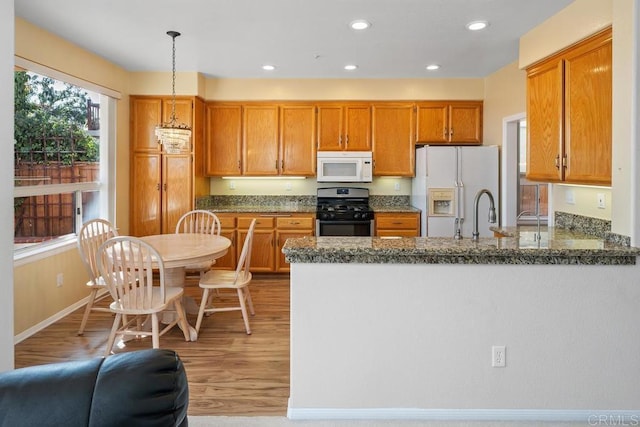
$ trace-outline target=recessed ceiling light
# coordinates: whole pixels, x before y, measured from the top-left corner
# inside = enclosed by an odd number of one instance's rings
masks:
[[[350,23],[350,27],[355,30],[364,30],[370,27],[371,23],[363,19],[357,19],[359,20],[355,20]]]
[[[427,66],[426,65],[426,69],[430,71],[438,70],[440,67],[439,65],[435,64],[431,64]]]
[[[467,30],[475,31],[484,29],[488,26],[488,22],[486,21],[472,21],[466,25]]]
[[[345,70],[350,71],[356,70],[358,67],[357,65],[353,64],[348,64],[350,65],[345,65],[344,68]]]
[[[275,70],[276,67],[274,65],[266,64],[262,66],[262,69],[266,71],[271,71]]]

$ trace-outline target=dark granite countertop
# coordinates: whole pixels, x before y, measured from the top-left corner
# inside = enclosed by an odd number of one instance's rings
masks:
[[[282,251],[290,263],[371,263],[426,264],[565,264],[612,265],[635,264],[640,249],[607,242],[601,238],[571,231],[552,228],[544,229],[540,240],[534,239],[535,228],[528,227],[517,230],[507,230],[515,237],[493,238],[480,238],[477,242],[470,239],[434,238],[320,237],[309,237],[288,239]]]

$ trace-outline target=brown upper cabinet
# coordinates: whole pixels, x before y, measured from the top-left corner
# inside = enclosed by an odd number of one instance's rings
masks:
[[[232,176],[241,175],[242,129],[242,109],[241,105],[225,105],[207,104],[205,116],[205,151],[206,155],[205,164],[205,175]]]
[[[586,39],[527,69],[527,128],[528,132],[527,155],[527,179],[549,182],[567,182],[583,184],[607,185],[611,183],[612,151],[612,37],[610,28]]]
[[[372,149],[371,140],[371,107],[369,103],[329,103],[329,104],[317,104],[318,119],[318,128],[317,147],[318,151],[369,151]]]
[[[483,101],[424,101],[416,104],[416,142],[432,144],[478,145],[482,143],[482,133]]]
[[[282,105],[270,103],[256,103],[246,104],[209,102],[206,108],[206,150],[205,173],[210,176],[265,176],[284,175],[315,176],[315,135],[316,131],[315,108],[313,104],[293,104]]]
[[[372,104],[372,120],[373,160],[374,164],[373,175],[378,176],[414,176],[415,153],[414,132],[415,127],[414,120],[414,103],[391,103],[386,102]]]

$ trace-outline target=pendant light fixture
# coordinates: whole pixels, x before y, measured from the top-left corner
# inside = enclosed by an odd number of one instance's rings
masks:
[[[189,143],[191,135],[191,128],[187,125],[182,123],[178,125],[175,112],[175,100],[176,96],[175,91],[176,69],[175,62],[175,38],[181,35],[178,31],[167,31],[167,35],[172,36],[172,108],[169,122],[156,126],[155,133],[159,143],[162,144],[166,153],[174,154],[189,148]]]

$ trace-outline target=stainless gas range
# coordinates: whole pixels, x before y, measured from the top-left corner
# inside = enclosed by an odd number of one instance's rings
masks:
[[[365,188],[337,187],[330,187],[317,189],[316,236],[374,236],[374,213],[369,204],[369,190]]]

